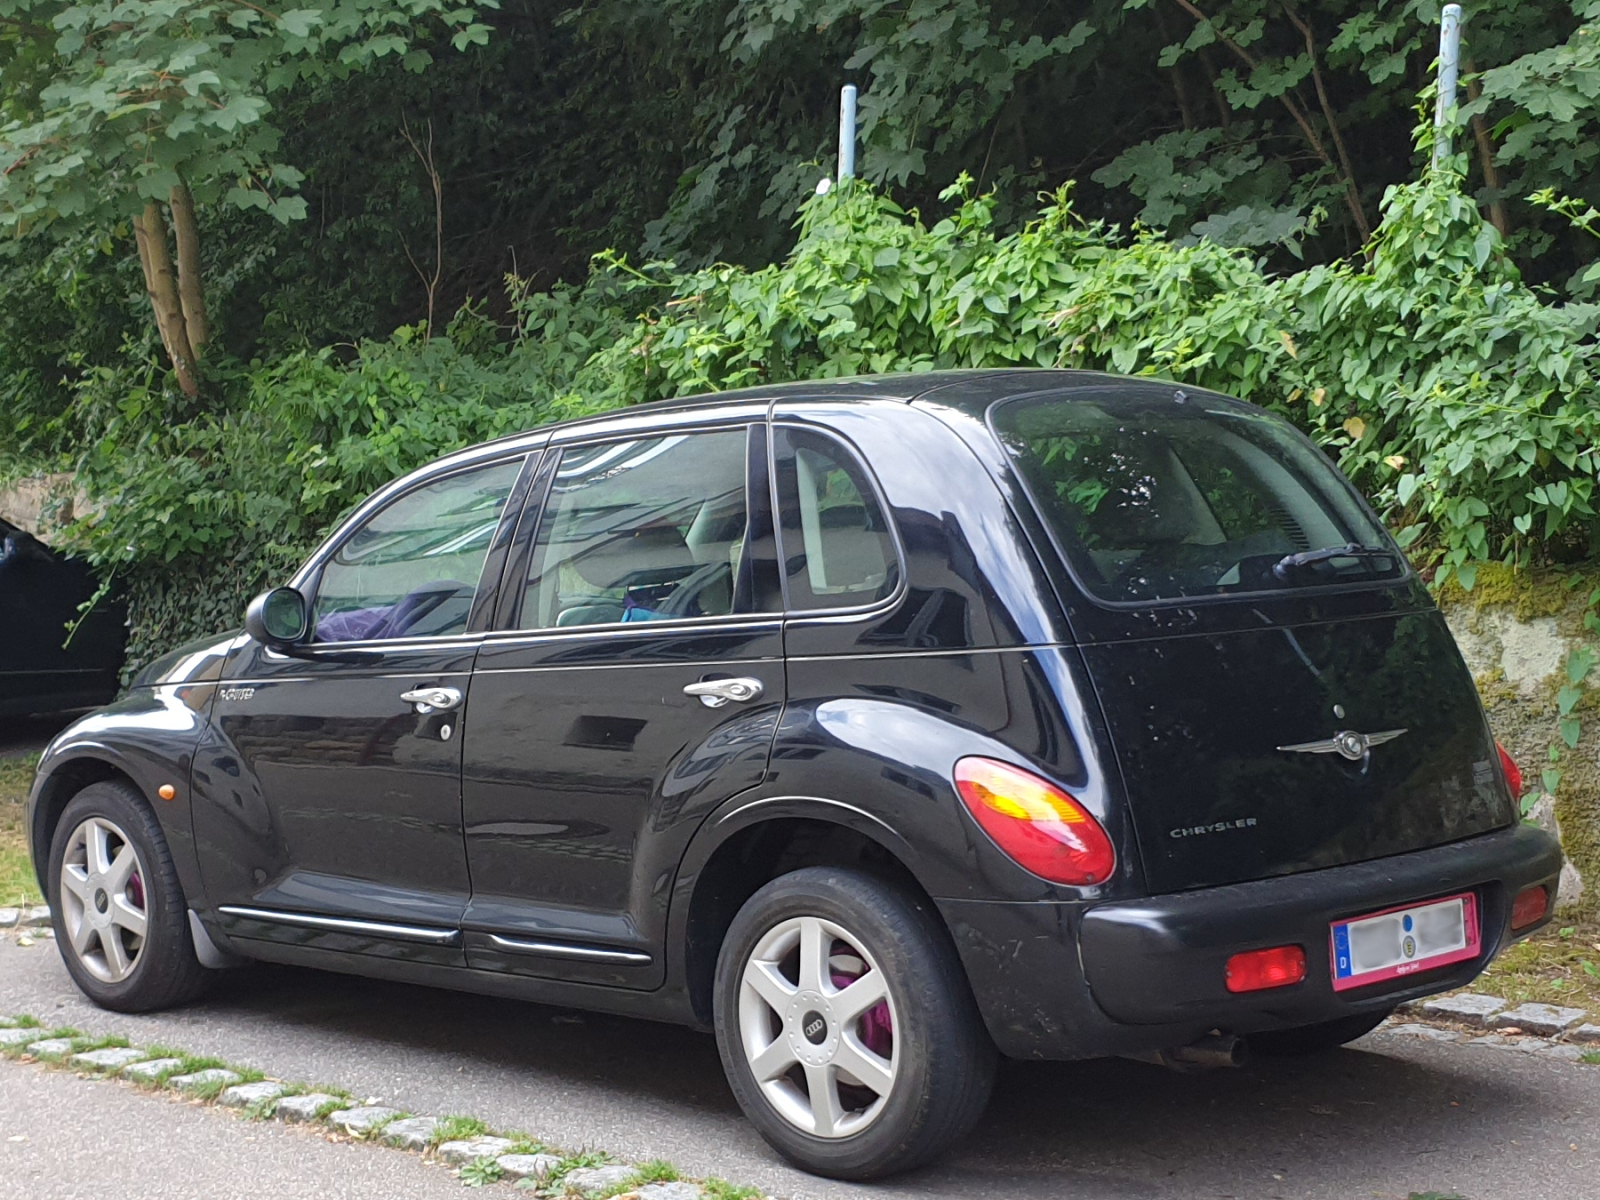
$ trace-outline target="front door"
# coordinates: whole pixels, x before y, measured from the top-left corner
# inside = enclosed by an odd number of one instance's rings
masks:
[[[194,764],[196,832],[208,896],[226,930],[235,937],[460,965],[460,923],[470,891],[461,827],[460,763],[473,663],[482,634],[473,628],[474,598],[489,576],[498,577],[499,557],[489,552],[523,463],[521,457],[454,473],[406,492],[350,531],[321,566],[314,584],[315,640],[300,657],[283,657],[246,638],[225,669],[213,711],[214,745],[202,746]]]
[[[548,468],[547,495],[523,589],[501,632],[488,636],[479,657],[465,747],[463,802],[473,897],[464,925],[469,963],[483,969],[641,988],[658,986],[665,971],[660,952],[670,888],[687,839],[704,815],[730,796],[761,782],[785,692],[775,556],[767,498],[765,426],[738,426],[566,447]]]

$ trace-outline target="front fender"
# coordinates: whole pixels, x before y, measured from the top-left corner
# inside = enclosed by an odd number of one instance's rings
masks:
[[[41,892],[47,891],[49,850],[60,815],[72,797],[93,782],[123,778],[144,794],[161,826],[190,906],[201,903],[201,883],[191,821],[190,778],[194,749],[207,722],[215,685],[207,681],[136,689],[112,705],[81,718],[54,739],[41,758],[24,813],[31,857]],[[176,792],[173,801],[160,800],[158,788],[170,784]]]

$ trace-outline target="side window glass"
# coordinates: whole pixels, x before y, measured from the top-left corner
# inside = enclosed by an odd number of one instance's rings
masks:
[[[358,527],[324,566],[315,604],[315,635],[318,642],[447,636],[464,632],[482,568],[503,509],[523,464],[520,459],[452,475],[401,496]]]
[[[864,469],[854,455],[833,439],[811,431],[780,427],[776,431],[776,460],[783,557],[790,607],[799,610],[857,607],[888,597],[898,584],[899,563],[885,514]]]
[[[746,429],[645,438],[564,450],[538,530],[519,627],[537,629],[731,615],[748,532]]]

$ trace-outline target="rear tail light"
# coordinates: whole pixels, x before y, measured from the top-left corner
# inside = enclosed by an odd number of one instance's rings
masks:
[[[1524,929],[1543,919],[1548,909],[1549,897],[1547,888],[1541,884],[1526,888],[1517,895],[1512,906],[1511,929],[1515,931]]]
[[[1104,829],[1073,797],[1041,777],[1016,766],[988,758],[970,757],[958,760],[952,773],[959,795],[974,818],[1005,854],[1030,872],[1052,882],[1076,886],[1097,885],[1110,877],[1116,865],[1115,851]]]
[[[1504,777],[1514,799],[1520,799],[1523,791],[1523,779],[1520,770],[1511,756],[1502,744],[1496,741],[1496,747]]]
[[[1288,986],[1301,982],[1306,976],[1306,956],[1303,948],[1297,945],[1286,945],[1235,954],[1228,959],[1225,970],[1226,988],[1231,993],[1253,992]]]

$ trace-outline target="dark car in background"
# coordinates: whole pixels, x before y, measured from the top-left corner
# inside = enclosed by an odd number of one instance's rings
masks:
[[[852,1179],[928,1161],[967,1131],[985,1108],[997,1057],[1065,1059],[1118,1054],[1194,1063],[1330,1049],[1368,1032],[1405,1000],[1466,985],[1508,942],[1545,924],[1562,858],[1551,836],[1518,820],[1514,767],[1495,744],[1468,672],[1430,596],[1360,496],[1307,439],[1263,410],[1207,392],[1078,372],[1003,371],[837,380],[674,401],[551,427],[459,452],[386,487],[358,508],[289,582],[253,603],[243,632],[182,648],[143,671],[129,695],[60,735],[41,762],[27,820],[66,966],[92,1000],[138,1011],[194,997],[213,968],[254,958],[674,1021],[714,1031],[734,1095],[772,1146],[806,1169]]]
[[[0,716],[62,712],[105,704],[117,694],[127,634],[124,608],[120,601],[100,596],[98,581],[88,564],[55,552],[34,536],[0,517]],[[97,602],[86,615],[81,608],[93,599]]]

